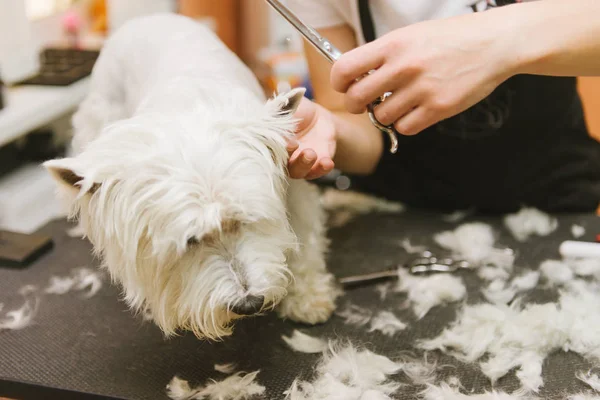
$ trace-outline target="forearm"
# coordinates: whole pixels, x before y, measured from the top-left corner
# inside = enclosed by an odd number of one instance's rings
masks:
[[[382,133],[372,125],[367,114],[354,115],[344,111],[333,111],[336,133],[337,150],[334,159],[336,167],[342,171],[348,173],[360,175],[366,175],[371,173],[375,170],[383,152],[383,140]]]
[[[510,36],[514,45],[512,64],[513,74],[530,74],[560,76],[600,76],[600,0],[544,0],[503,7],[493,12],[498,13],[498,20],[505,19],[511,28]]]

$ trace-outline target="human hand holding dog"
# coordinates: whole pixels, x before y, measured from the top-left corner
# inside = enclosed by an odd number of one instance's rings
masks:
[[[293,117],[299,120],[295,138],[288,143],[288,151],[290,155],[288,166],[288,171],[291,178],[298,179],[316,179],[329,173],[334,167],[333,157],[336,151],[336,133],[332,113],[325,108],[303,97],[301,104]]]

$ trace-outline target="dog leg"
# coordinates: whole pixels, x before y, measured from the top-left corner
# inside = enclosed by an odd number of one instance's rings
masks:
[[[325,254],[328,246],[328,241],[325,234],[325,214],[320,204],[319,190],[313,185],[301,180],[295,180],[290,182],[288,197],[288,208],[290,215],[290,221],[299,243],[299,251],[289,257],[288,265],[294,277],[287,296],[283,299],[278,308],[278,312],[281,317],[304,323],[311,324],[321,323],[327,321],[335,309],[335,302],[341,292],[336,286],[334,276],[326,270]]]

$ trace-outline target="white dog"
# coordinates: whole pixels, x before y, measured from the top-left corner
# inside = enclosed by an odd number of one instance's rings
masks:
[[[276,308],[282,317],[310,324],[325,322],[334,310],[338,289],[331,274],[327,273],[324,258],[327,242],[317,188],[303,181],[286,179],[287,150],[285,138],[294,133],[293,113],[305,92],[302,88],[282,93],[267,101],[253,74],[210,30],[185,17],[170,14],[145,17],[129,22],[108,40],[92,74],[91,91],[73,118],[75,157],[49,161],[44,164],[58,182],[61,193],[114,280],[122,285],[126,301],[134,310],[148,313],[167,336],[179,330],[192,330],[199,338],[218,339],[231,333],[233,320]]]

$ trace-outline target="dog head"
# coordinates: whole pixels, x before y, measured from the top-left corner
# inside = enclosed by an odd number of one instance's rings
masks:
[[[286,136],[293,134],[295,125],[292,115],[305,92],[302,88],[275,96],[264,104],[246,96],[220,104],[216,99],[209,110],[204,108],[155,112],[149,111],[106,127],[100,136],[75,157],[49,161],[44,164],[58,183],[59,192],[70,207],[72,217],[77,218],[114,280],[122,286],[125,299],[134,310],[149,314],[167,336],[179,330],[191,330],[200,338],[217,339],[232,333],[232,320],[259,313],[275,306],[285,295],[291,279],[286,260],[296,249],[296,239],[289,225],[285,202],[287,185],[285,168],[287,163]]]

